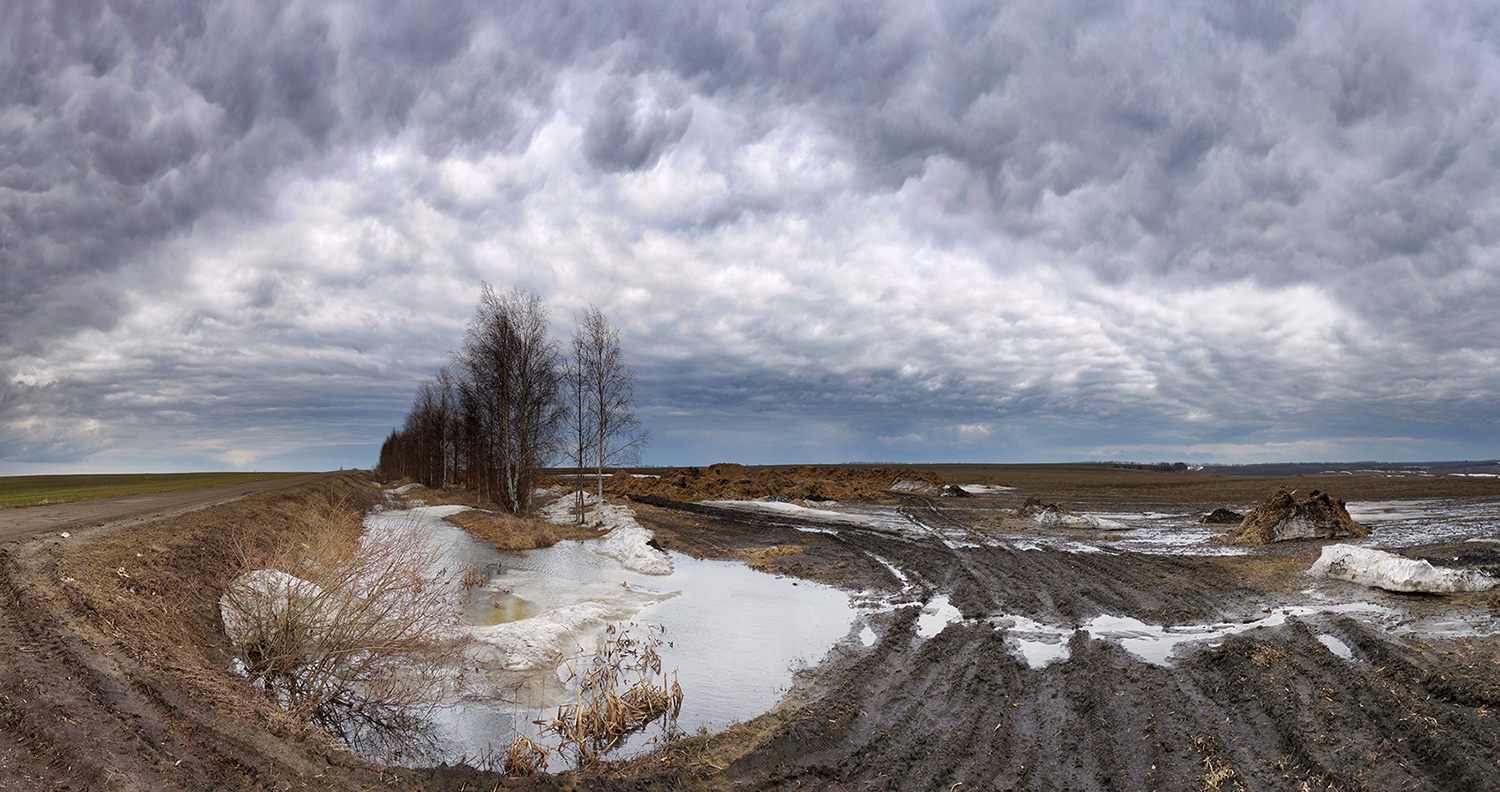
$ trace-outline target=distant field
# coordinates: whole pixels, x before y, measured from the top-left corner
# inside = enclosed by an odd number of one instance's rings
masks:
[[[96,499],[165,491],[199,488],[268,479],[297,474],[289,473],[175,473],[165,474],[53,475],[0,477],[0,507],[19,506]]]

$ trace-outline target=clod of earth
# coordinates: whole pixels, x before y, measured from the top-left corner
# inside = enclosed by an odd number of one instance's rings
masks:
[[[1368,535],[1369,528],[1351,519],[1344,502],[1315,490],[1305,498],[1299,498],[1284,486],[1279,488],[1270,497],[1245,516],[1238,528],[1231,532],[1227,538],[1230,543],[1245,545],[1257,545],[1304,539],[1361,538]]]
[[[1245,515],[1224,507],[1219,507],[1203,517],[1200,523],[1207,524],[1238,524],[1242,522]]]

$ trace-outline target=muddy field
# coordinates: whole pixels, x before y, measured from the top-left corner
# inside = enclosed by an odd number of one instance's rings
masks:
[[[936,469],[947,481],[1014,486],[997,496],[977,498],[896,497],[912,523],[947,531],[894,533],[842,525],[828,532],[809,533],[785,519],[651,499],[636,509],[666,544],[696,554],[734,556],[748,547],[807,546],[802,553],[775,557],[768,568],[855,588],[882,588],[914,605],[888,611],[879,644],[869,650],[847,647],[805,680],[806,687],[777,713],[722,739],[749,749],[713,772],[670,776],[670,784],[687,782],[738,788],[815,789],[1500,789],[1500,639],[1408,629],[1402,623],[1494,624],[1500,605],[1492,594],[1454,597],[1393,595],[1340,584],[1330,595],[1389,609],[1382,619],[1334,613],[1287,619],[1286,623],[1192,646],[1165,666],[1146,662],[1112,641],[1077,632],[1068,640],[1068,659],[1030,668],[994,619],[1016,615],[1051,624],[1081,625],[1103,613],[1160,626],[1249,621],[1307,601],[1312,583],[1301,574],[1317,556],[1317,545],[1278,547],[1230,557],[1018,550],[977,535],[971,543],[952,540],[1029,496],[1110,512],[1250,506],[1281,484],[1352,499],[1471,498],[1486,502],[1500,491],[1495,479],[1234,478],[1055,468],[979,469]],[[1494,544],[1408,548],[1408,554],[1493,569],[1500,557]],[[920,604],[945,594],[962,615],[925,640],[919,633]]]
[[[156,610],[184,609],[186,629],[170,633],[177,649],[140,645],[115,618],[142,596],[121,577],[90,589],[59,581],[80,574],[79,560],[55,538],[7,546],[3,553],[0,679],[0,788],[276,789],[463,788],[1035,790],[1187,789],[1500,789],[1500,640],[1482,628],[1500,617],[1495,595],[1401,596],[1311,580],[1301,574],[1318,555],[1314,544],[1220,556],[1120,551],[1100,532],[1076,540],[1091,552],[1031,540],[1002,517],[1030,496],[1089,512],[1185,514],[1252,505],[1283,483],[1356,501],[1459,500],[1482,512],[1500,493],[1497,478],[1249,478],[1076,468],[951,466],[932,470],[948,483],[1002,485],[974,498],[887,492],[875,502],[830,505],[880,515],[869,524],[819,521],[640,494],[630,504],[667,548],[703,558],[735,559],[783,575],[828,582],[882,604],[863,613],[875,640],[841,642],[822,664],[807,671],[777,710],[718,734],[685,738],[661,751],[588,774],[514,780],[465,768],[425,771],[383,770],[280,723],[227,668],[227,648],[213,613],[210,582]],[[161,525],[98,535],[93,566],[108,573],[167,576],[183,565],[223,576],[204,556],[217,526],[254,518],[250,499]],[[1156,628],[1272,620],[1278,624],[1189,645],[1160,663],[1141,659],[1127,630],[1089,630],[1103,618]],[[1494,568],[1499,544],[1404,547],[1403,551],[1449,563]],[[1313,599],[1322,612],[1286,616]],[[163,560],[136,570],[135,553]],[[1050,662],[1034,662],[1026,647],[1049,653]],[[1027,632],[1040,626],[1055,631],[1045,641]],[[1337,610],[1352,603],[1381,611]]]

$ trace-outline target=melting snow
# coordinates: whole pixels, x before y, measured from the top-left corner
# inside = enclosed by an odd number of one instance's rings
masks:
[[[1333,654],[1347,661],[1353,659],[1353,654],[1351,648],[1341,640],[1334,636],[1324,633],[1316,636],[1317,640],[1330,650]]]
[[[1073,515],[1049,509],[1036,516],[1034,521],[1042,527],[1055,528],[1073,528],[1112,531],[1129,530],[1130,526],[1117,521],[1084,514]]]
[[[1436,567],[1426,560],[1412,559],[1373,549],[1344,544],[1324,546],[1319,558],[1309,570],[1309,574],[1340,579],[1397,592],[1457,593],[1493,590],[1500,581],[1476,570],[1458,570]]]
[[[594,495],[584,492],[585,523],[608,529],[608,533],[597,542],[596,552],[615,559],[628,568],[641,573],[655,575],[670,575],[674,569],[669,554],[650,545],[654,535],[635,520],[633,512],[626,506],[602,502]],[[574,522],[578,496],[576,492],[563,495],[541,511],[542,517],[554,523],[565,524]]]
[[[916,627],[918,636],[925,639],[935,636],[943,630],[949,624],[962,621],[962,616],[958,608],[952,605],[946,595],[937,595],[924,606],[918,617]]]
[[[241,574],[230,583],[220,601],[221,614],[227,634],[234,643],[243,644],[251,638],[254,625],[272,622],[280,615],[305,602],[315,600],[323,593],[323,589],[315,583],[275,569],[260,569]]]
[[[836,522],[859,525],[869,525],[875,521],[869,516],[812,508],[791,503],[775,501],[741,500],[720,500],[718,501],[706,501],[705,505],[785,515],[821,522]]]
[[[1160,666],[1171,666],[1183,646],[1202,643],[1216,645],[1231,636],[1259,628],[1282,626],[1291,617],[1316,617],[1328,614],[1360,613],[1369,616],[1388,616],[1394,613],[1391,609],[1370,603],[1348,603],[1343,605],[1288,607],[1277,609],[1268,616],[1253,621],[1179,626],[1152,625],[1134,618],[1105,614],[1094,617],[1078,627],[1048,625],[1019,615],[1003,615],[985,620],[996,629],[1005,631],[1007,647],[1031,668],[1039,668],[1070,657],[1069,641],[1080,629],[1092,638],[1113,641],[1140,660]],[[945,596],[937,596],[927,604],[918,620],[918,634],[925,639],[934,636],[950,623],[963,620]],[[1349,660],[1348,647],[1330,636],[1324,643],[1339,656]]]

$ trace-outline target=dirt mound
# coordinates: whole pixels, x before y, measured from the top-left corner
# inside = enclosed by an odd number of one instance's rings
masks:
[[[1227,538],[1233,544],[1254,545],[1301,539],[1358,538],[1368,535],[1369,529],[1351,518],[1343,502],[1315,489],[1305,498],[1298,499],[1294,493],[1283,486],[1248,514]]]
[[[1203,524],[1237,524],[1242,522],[1245,515],[1224,507],[1219,507],[1203,517],[1200,522]]]
[[[1037,519],[1049,514],[1069,516],[1078,516],[1077,513],[1057,503],[1045,502],[1039,498],[1032,496],[1025,499],[1022,504],[1013,510],[1013,516],[1020,519],[1030,518]]]
[[[951,489],[945,481],[932,472],[898,467],[851,467],[824,465],[811,465],[769,468],[753,468],[731,463],[720,463],[704,468],[673,469],[657,477],[635,476],[621,471],[606,481],[606,489],[614,495],[651,496],[681,501],[740,500],[767,498],[810,501],[887,500],[892,490],[940,495]]]

